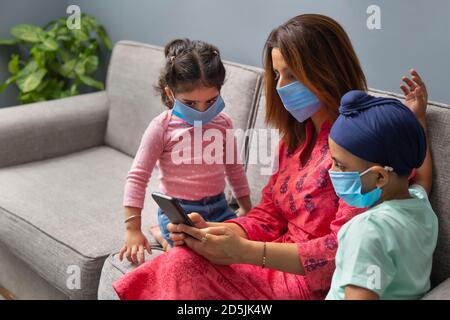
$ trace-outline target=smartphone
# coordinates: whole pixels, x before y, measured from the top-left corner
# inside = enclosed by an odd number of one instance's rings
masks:
[[[194,227],[192,220],[188,216],[184,210],[180,205],[177,199],[167,195],[157,192],[153,192],[152,195],[153,198],[162,210],[173,224],[183,224],[188,225]]]

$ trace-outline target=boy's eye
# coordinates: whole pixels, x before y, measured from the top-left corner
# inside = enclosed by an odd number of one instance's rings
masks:
[[[334,161],[334,166],[339,169],[339,170],[344,171],[345,167],[339,163],[335,162]]]
[[[185,103],[187,106],[194,107],[195,105],[195,103],[191,101],[189,101]]]

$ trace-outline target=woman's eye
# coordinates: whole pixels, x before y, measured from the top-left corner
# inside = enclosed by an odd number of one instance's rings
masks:
[[[186,105],[192,107],[196,106],[195,105],[194,102],[186,102]]]
[[[280,76],[277,72],[274,72],[274,80],[277,81],[279,80]]]

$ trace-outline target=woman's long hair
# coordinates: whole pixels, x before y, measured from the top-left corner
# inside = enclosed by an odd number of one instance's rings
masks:
[[[265,87],[266,101],[266,123],[279,129],[290,152],[296,149],[305,137],[305,125],[297,121],[283,106],[276,89],[277,82],[275,78],[272,60],[272,49],[279,49],[286,63],[295,77],[312,92],[316,95],[329,114],[332,119],[336,119],[341,97],[350,90],[360,90],[367,91],[367,83],[359,61],[349,38],[344,29],[334,20],[326,16],[315,14],[305,14],[294,17],[271,32],[266,42],[264,50]]]

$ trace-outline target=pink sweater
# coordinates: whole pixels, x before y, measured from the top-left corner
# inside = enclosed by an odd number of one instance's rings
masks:
[[[214,132],[219,133],[223,138],[223,147],[220,154],[211,151],[212,141],[216,138],[209,139],[205,137],[201,140],[194,141],[194,128],[183,120],[173,115],[170,109],[162,113],[151,121],[142,138],[140,146],[126,180],[123,205],[132,207],[143,208],[147,185],[156,164],[159,168],[160,191],[173,197],[188,200],[197,200],[210,196],[216,195],[224,191],[226,177],[236,198],[247,196],[250,192],[243,166],[238,160],[239,156],[237,152],[236,139],[225,139],[226,129],[232,129],[232,122],[228,115],[221,113],[210,122],[196,132],[204,134],[207,129],[217,129],[208,131],[215,136]],[[209,161],[207,155],[222,157],[222,161]],[[228,158],[232,158],[231,164],[227,157],[227,150],[234,150],[234,159],[228,154]],[[182,159],[191,163],[180,163]],[[184,143],[179,143],[182,138]]]

